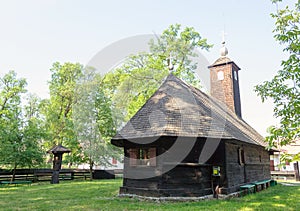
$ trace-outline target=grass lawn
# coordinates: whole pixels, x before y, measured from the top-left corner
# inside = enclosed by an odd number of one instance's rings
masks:
[[[90,210],[300,210],[300,186],[288,186],[278,185],[258,193],[249,195],[241,198],[236,198],[228,200],[217,200],[193,202],[168,202],[160,203],[140,201],[136,199],[124,198],[120,198],[116,197],[118,190],[122,183],[120,178],[115,180],[76,181],[67,182],[63,181],[59,184],[55,185],[51,185],[47,183],[35,183],[30,186],[24,185],[16,186],[0,186],[0,210]]]

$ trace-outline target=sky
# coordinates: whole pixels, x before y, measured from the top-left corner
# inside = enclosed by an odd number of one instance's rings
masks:
[[[228,57],[240,67],[240,87],[243,118],[262,135],[266,135],[266,128],[277,123],[272,114],[273,106],[271,102],[263,103],[254,91],[254,86],[272,78],[280,66],[281,61],[285,58],[282,48],[273,38],[274,21],[269,14],[275,12],[277,7],[268,0],[254,0],[250,1],[240,0],[212,0],[208,1],[190,0],[153,0],[149,1],[141,0],[112,0],[108,1],[100,0],[32,0],[20,1],[12,0],[8,1],[0,0],[0,76],[11,70],[17,71],[18,77],[23,77],[27,79],[29,92],[34,93],[43,98],[48,98],[48,82],[51,77],[50,68],[54,62],[78,62],[86,66],[95,55],[107,47],[121,40],[140,35],[159,34],[171,24],[179,23],[183,26],[193,27],[214,46],[209,52],[200,51],[211,65],[219,57],[222,39],[221,34],[224,30],[226,34],[226,45],[229,52]],[[122,49],[115,48],[116,55],[118,55]]]

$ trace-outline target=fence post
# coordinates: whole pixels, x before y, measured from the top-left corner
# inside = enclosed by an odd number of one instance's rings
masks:
[[[294,162],[295,177],[296,181],[300,181],[299,169],[298,160],[295,164]]]

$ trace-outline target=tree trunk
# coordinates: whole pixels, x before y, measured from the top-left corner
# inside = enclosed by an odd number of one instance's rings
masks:
[[[90,176],[90,180],[93,180],[93,167],[94,163],[90,158],[89,162],[89,166]]]
[[[11,181],[14,181],[15,179],[16,172],[17,166],[17,164],[14,164],[14,167],[12,176]]]

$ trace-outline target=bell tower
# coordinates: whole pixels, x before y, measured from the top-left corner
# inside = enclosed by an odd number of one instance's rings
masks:
[[[214,63],[208,67],[210,70],[210,79],[211,87],[210,94],[217,99],[227,105],[229,109],[236,113],[237,116],[242,117],[241,112],[240,92],[239,87],[239,76],[238,72],[240,69],[236,64],[227,57],[228,51],[225,45],[224,35],[223,38],[222,47],[220,51],[221,56]]]

